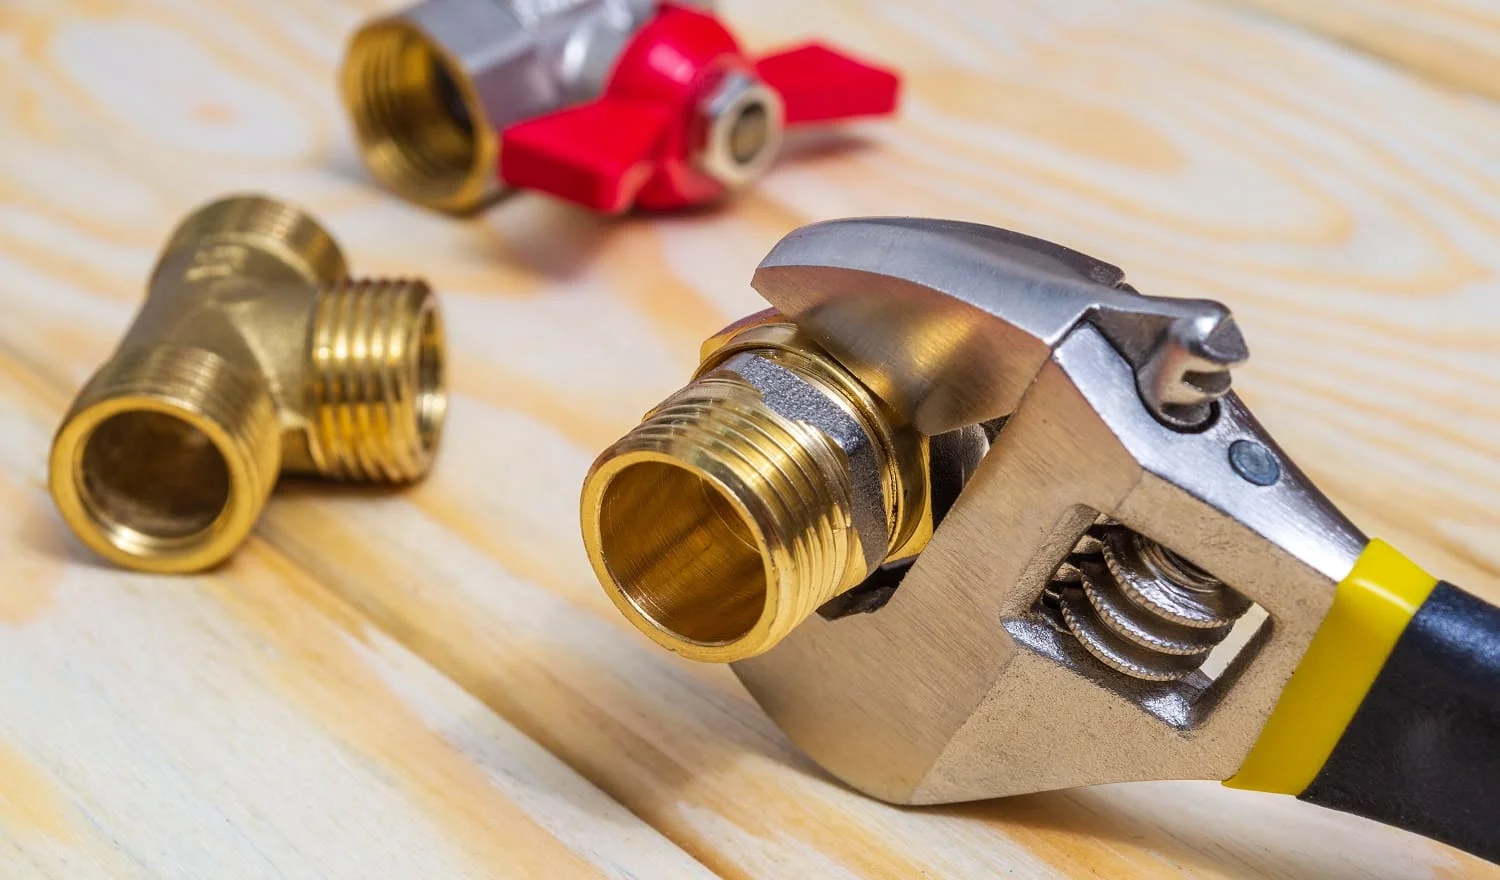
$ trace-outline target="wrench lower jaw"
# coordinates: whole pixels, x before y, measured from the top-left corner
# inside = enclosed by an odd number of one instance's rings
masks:
[[[1228,778],[1243,761],[1331,604],[1335,589],[1366,540],[1290,463],[1232,394],[1223,398],[1214,425],[1197,433],[1177,433],[1149,413],[1136,393],[1131,366],[1101,333],[1084,324],[1059,344],[995,439],[989,453],[888,604],[875,613],[806,622],[774,651],[734,665],[749,691],[796,744],[830,772],[866,793],[898,803],[944,803],[1119,781]],[[1038,605],[1049,582],[1101,515],[1161,544],[1259,606],[1270,617],[1215,675],[1196,670],[1170,681],[1147,681],[1100,662],[1076,637],[1043,615]],[[1254,485],[1234,472],[1226,452],[1231,444],[1251,437],[1283,462],[1281,478],[1271,486]]]

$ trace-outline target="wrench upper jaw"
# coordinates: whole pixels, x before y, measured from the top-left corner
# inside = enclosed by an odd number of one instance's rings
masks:
[[[930,437],[1009,415],[1048,353],[1047,344],[971,305],[911,281],[859,270],[805,267],[794,271],[816,291],[849,290],[853,295],[826,298],[793,307],[793,320],[905,420]]]
[[[779,311],[797,323],[923,433],[935,434],[1008,416],[1056,346],[1083,320],[1095,324],[1133,367],[1140,396],[1155,418],[1178,430],[1199,430],[1211,420],[1214,402],[1230,389],[1230,370],[1248,358],[1247,347],[1227,308],[1216,302],[1143,296],[1125,283],[1121,269],[1054,243],[976,224],[907,218],[863,218],[814,224],[791,233],[774,248],[757,269],[751,284]]]
[[[905,218],[864,218],[815,224],[792,232],[775,247],[757,269],[751,284],[779,311],[797,323],[922,432],[933,435],[1006,416],[1012,412],[1056,342],[1086,313],[1101,279],[1114,284],[1122,276],[1117,268],[1049,242],[975,224]]]

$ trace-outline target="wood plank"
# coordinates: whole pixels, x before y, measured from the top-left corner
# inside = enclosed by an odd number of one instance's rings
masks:
[[[1295,0],[1219,0],[1284,19],[1363,51],[1411,69],[1444,84],[1489,97],[1500,97],[1500,8],[1484,0],[1321,0],[1312,3]]]
[[[708,871],[540,747],[309,580],[273,548],[257,543],[223,573],[190,579],[128,575],[103,566],[65,533],[46,496],[38,459],[65,399],[10,358],[0,357],[8,392],[0,402],[0,529],[8,549],[0,559],[0,861],[0,877],[184,878],[225,877],[711,877]]]
[[[37,498],[46,426],[127,323],[155,248],[180,213],[222,190],[249,187],[297,197],[330,223],[362,272],[428,275],[447,298],[456,391],[448,437],[434,477],[410,494],[284,486],[254,542],[197,599],[279,646],[296,626],[240,602],[313,602],[327,588],[717,872],[729,876],[1500,877],[1494,869],[1412,836],[1282,799],[1187,782],[1116,786],[943,809],[895,810],[843,790],[798,756],[723,669],[688,666],[658,652],[621,622],[592,580],[576,532],[576,490],[591,456],[688,374],[698,339],[759,303],[745,283],[758,257],[795,224],[871,212],[953,216],[1047,235],[1120,263],[1147,292],[1220,297],[1235,306],[1256,356],[1237,384],[1291,452],[1360,521],[1466,587],[1500,599],[1500,465],[1490,453],[1500,416],[1496,231],[1500,190],[1492,155],[1500,115],[1291,30],[1185,0],[728,2],[726,12],[760,46],[819,32],[910,71],[910,99],[900,124],[860,126],[854,136],[806,140],[763,185],[729,208],[676,218],[605,220],[524,195],[470,222],[458,223],[396,203],[371,189],[354,160],[328,82],[346,29],[375,6],[241,0],[207,9],[191,0],[143,0],[118,7],[32,1],[0,10],[0,70],[12,83],[0,145],[0,339],[17,382],[41,387],[28,435],[6,436],[29,471],[35,540],[59,541]],[[139,612],[216,618],[97,568],[98,591],[147,592],[161,604]],[[257,783],[236,779],[234,797],[263,797]],[[38,555],[74,578],[87,566]],[[77,627],[106,625],[79,609]],[[141,818],[131,839],[155,840]]]

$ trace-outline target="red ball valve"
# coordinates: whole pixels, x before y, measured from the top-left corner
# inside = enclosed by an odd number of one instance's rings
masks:
[[[634,205],[652,209],[668,209],[706,203],[758,177],[776,156],[785,126],[894,112],[899,84],[896,75],[815,43],[752,60],[718,18],[683,6],[666,5],[625,47],[600,99],[519,123],[501,133],[500,177],[511,185],[544,191],[604,212],[620,212]]]
[[[519,0],[429,0],[356,33],[344,70],[344,94],[356,123],[365,162],[382,182],[414,200],[449,210],[470,210],[509,186],[539,190],[600,211],[618,213],[635,206],[663,211],[711,202],[759,177],[777,156],[786,126],[893,113],[900,84],[896,75],[815,42],[753,59],[718,18],[695,7],[649,0],[572,0],[538,10]]]

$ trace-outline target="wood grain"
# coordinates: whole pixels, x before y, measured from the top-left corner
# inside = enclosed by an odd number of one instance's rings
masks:
[[[0,402],[0,532],[9,538],[0,569],[0,792],[0,877],[198,878],[209,877],[710,877],[710,873],[594,787],[316,585],[267,544],[248,547],[229,571],[190,580],[126,575],[102,566],[62,531],[40,482],[36,457],[65,398],[47,385],[30,381],[26,368],[0,355],[5,375],[19,378]]]
[[[592,579],[578,538],[575,495],[590,458],[689,373],[700,338],[760,303],[745,282],[757,260],[790,227],[831,216],[890,213],[968,218],[1048,236],[1121,264],[1147,293],[1218,297],[1234,306],[1255,353],[1236,384],[1287,448],[1355,519],[1467,588],[1500,600],[1500,280],[1499,112],[1283,24],[1192,0],[726,1],[725,12],[758,47],[817,32],[909,71],[903,119],[803,140],[759,187],[725,208],[679,217],[605,220],[526,194],[466,223],[431,215],[375,192],[358,168],[329,84],[345,32],[380,3],[257,2],[30,0],[0,7],[0,115],[0,368],[11,526],[22,538],[7,584],[74,584],[73,592],[5,587],[0,653],[33,659],[12,677],[30,722],[0,722],[0,779],[42,779],[55,794],[0,796],[0,840],[21,840],[86,796],[108,826],[45,863],[52,843],[21,846],[40,872],[87,874],[63,863],[185,846],[210,824],[228,848],[265,825],[296,831],[303,865],[364,865],[393,848],[490,867],[520,838],[544,837],[526,852],[604,871],[657,862],[691,868],[616,806],[587,795],[599,832],[538,817],[577,780],[558,769],[539,744],[714,872],[729,877],[1498,877],[1499,870],[1404,833],[1282,799],[1187,782],[1115,786],[943,809],[897,810],[844,791],[797,755],[724,669],[682,664],[627,629]],[[47,431],[129,319],[154,252],[176,217],[212,195],[246,187],[298,198],[335,230],[361,274],[425,274],[446,297],[456,399],[434,477],[407,493],[284,485],[247,549],[212,577],[161,581],[124,576],[82,560],[41,494]],[[66,729],[92,726],[114,750],[96,773],[129,772],[156,791],[155,811],[136,809],[104,775],[56,782]],[[93,698],[114,683],[155,735],[116,740]],[[317,789],[312,808],[258,767],[298,730],[297,793]],[[384,813],[379,835],[307,819],[341,804]],[[241,877],[269,873],[240,849],[219,857]],[[521,771],[547,774],[528,800],[505,784]],[[470,726],[500,741],[482,758],[464,751]],[[202,756],[228,744],[239,756],[231,773]],[[456,775],[470,780],[452,802],[434,792]],[[364,767],[363,782],[304,786]],[[155,639],[139,661],[126,648]]]
[[[1293,22],[1375,56],[1403,65],[1446,85],[1493,98],[1500,97],[1500,8],[1485,0],[1322,0],[1313,3],[1296,0],[1222,0]]]

